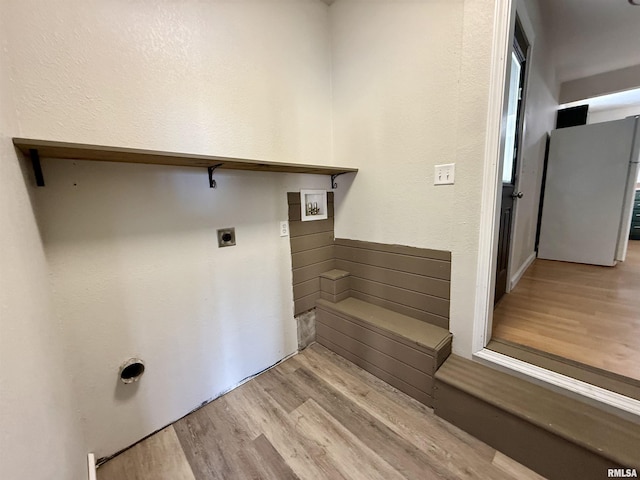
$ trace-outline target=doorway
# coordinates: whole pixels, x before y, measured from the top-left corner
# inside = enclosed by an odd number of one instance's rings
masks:
[[[523,193],[517,190],[518,177],[517,170],[521,147],[521,140],[523,135],[525,87],[527,76],[527,57],[530,46],[523,29],[520,20],[516,17],[515,27],[512,45],[509,72],[504,152],[502,175],[502,186],[496,269],[496,276],[494,298],[494,306],[506,293],[509,274],[509,264],[515,203],[518,199],[523,197]]]
[[[478,294],[476,298],[472,344],[474,358],[546,384],[635,415],[640,415],[640,404],[627,402],[630,393],[613,388],[609,376],[606,383],[595,383],[592,370],[579,377],[585,367],[580,363],[570,364],[570,371],[557,369],[549,364],[551,360],[546,355],[539,364],[534,361],[535,352],[529,351],[526,356],[521,355],[525,350],[519,346],[501,351],[493,348],[491,339],[494,327],[494,304],[502,183],[502,164],[504,157],[506,119],[514,30],[517,14],[531,45],[526,69],[530,70],[525,98],[529,96],[527,120],[524,130],[526,138],[520,142],[521,153],[517,170],[521,174],[517,186],[525,191],[524,202],[515,202],[518,213],[514,217],[512,254],[511,279],[507,273],[506,291],[512,290],[514,281],[522,279],[527,270],[536,260],[534,241],[540,184],[537,175],[544,159],[544,145],[548,131],[552,130],[556,118],[548,114],[555,111],[557,99],[553,94],[557,86],[556,65],[550,62],[554,48],[548,32],[544,27],[550,21],[556,21],[556,16],[550,16],[534,5],[526,5],[523,1],[496,0],[499,24],[494,34],[489,105],[484,174],[490,187],[483,195],[481,205],[480,255],[478,261]],[[512,297],[513,293],[504,296],[498,308]],[[524,213],[529,214],[525,223],[521,217]],[[563,368],[569,364],[560,358],[561,362]],[[594,14],[593,19],[602,18]],[[541,309],[545,305],[539,301]]]

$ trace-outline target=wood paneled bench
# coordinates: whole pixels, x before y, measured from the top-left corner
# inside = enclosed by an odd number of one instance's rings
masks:
[[[634,468],[640,471],[640,426],[599,409],[527,381],[452,354],[437,372],[434,405],[434,410],[437,415],[457,426],[549,479],[606,479],[610,468]]]
[[[349,296],[348,272],[333,270],[321,276],[322,298],[316,301],[316,338],[318,342],[400,390],[427,405],[432,406],[434,373],[450,353],[452,337],[448,330],[364,301]]]

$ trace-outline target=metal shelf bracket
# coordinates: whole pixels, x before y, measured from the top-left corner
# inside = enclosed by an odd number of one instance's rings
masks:
[[[40,161],[39,153],[37,149],[29,149],[29,153],[34,173],[36,184],[39,187],[44,187],[45,185],[42,169]]]
[[[213,166],[208,167],[209,184],[210,188],[217,188],[217,185],[215,180],[213,177],[214,171],[221,166],[222,166],[222,164],[218,164]]]
[[[347,172],[341,172],[343,173],[332,174],[331,177],[331,187],[332,189],[336,189],[338,186],[338,185],[335,181],[336,178],[341,175],[345,174]]]

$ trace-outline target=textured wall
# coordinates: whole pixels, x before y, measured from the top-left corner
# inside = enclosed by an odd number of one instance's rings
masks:
[[[0,342],[0,477],[9,480],[29,478],[35,480],[65,479],[74,480],[86,479],[86,450],[77,409],[74,399],[75,395],[63,351],[63,335],[61,324],[53,313],[52,308],[45,254],[34,216],[28,190],[10,138],[19,132],[13,104],[6,38],[6,22],[4,2],[0,7],[0,226]]]
[[[563,82],[561,86],[559,98],[560,103],[564,104],[587,99],[599,96],[640,88],[640,64],[591,76]],[[633,36],[637,32],[633,30]]]
[[[588,115],[588,124],[608,121],[624,119],[629,116],[640,115],[640,105],[636,105],[605,110],[600,110],[590,111]]]
[[[362,168],[351,188],[336,190],[336,236],[355,239],[452,251],[452,265],[450,327],[455,336],[454,351],[470,357],[476,281],[480,207],[493,15],[493,1],[395,1],[361,2],[353,0],[340,0],[331,7],[334,80],[334,159],[337,164],[346,162]],[[456,162],[456,184],[452,186],[433,186],[434,164]]]
[[[330,151],[330,84],[327,6],[317,0],[225,0],[197,1],[58,0],[50,1],[28,0],[10,3],[13,65],[19,117],[25,135],[41,138],[189,152],[214,152],[219,155],[290,162],[327,163]]]
[[[356,181],[339,176],[336,197],[337,234],[343,237],[452,251],[451,324],[456,352],[470,356],[472,336],[493,6],[490,0],[361,1],[340,0],[330,8],[317,0],[139,1],[24,0],[2,4],[6,11],[11,69],[18,125],[9,135],[297,162],[346,164],[362,167]],[[81,420],[88,450],[105,456],[135,441],[296,349],[288,240],[278,237],[278,220],[287,219],[285,193],[303,188],[327,188],[327,178],[251,173],[219,173],[217,190],[208,190],[205,171],[168,167],[43,161],[47,187],[33,192],[44,251],[38,245],[34,222],[15,232],[9,252],[39,252],[40,258],[15,294],[16,304],[8,310],[17,314],[24,339],[41,326],[41,332],[22,344],[10,337],[16,351],[40,349],[31,366],[44,364],[37,377],[24,383],[24,391],[36,397],[34,420],[41,424],[40,447],[55,437],[52,468],[74,468],[79,448],[70,404]],[[133,354],[147,360],[148,370],[141,382],[126,389],[116,381],[119,363]],[[54,294],[54,315],[44,303],[31,307],[35,324],[26,323],[18,307],[28,303],[26,284],[46,294],[46,273]],[[8,192],[23,191],[12,226],[29,215],[25,187],[5,138],[13,171]],[[456,162],[456,186],[433,187],[434,164]],[[238,246],[222,250],[215,247],[215,228],[236,226]],[[60,327],[64,333],[66,361],[60,353]],[[56,425],[64,439],[50,435]],[[18,412],[12,399],[5,411]],[[26,429],[25,445],[36,432]],[[330,155],[333,134],[336,154]],[[331,55],[334,72],[332,101]]]
[[[33,192],[48,267],[57,321],[63,327],[70,370],[60,374],[74,382],[70,390],[87,438],[87,451],[111,455],[296,350],[288,238],[280,238],[278,221],[287,219],[286,191],[304,188],[328,188],[328,177],[234,172],[217,174],[218,190],[208,189],[206,169],[44,160],[45,188]],[[316,0],[274,1],[45,1],[28,0],[9,4],[11,63],[15,84],[15,103],[22,136],[59,140],[203,153],[292,162],[329,163],[331,139],[330,63],[326,5]],[[117,381],[118,366],[132,355],[145,359],[148,370],[139,383],[125,387]],[[236,226],[237,247],[217,249],[216,228]],[[43,270],[38,270],[40,283],[47,280]]]

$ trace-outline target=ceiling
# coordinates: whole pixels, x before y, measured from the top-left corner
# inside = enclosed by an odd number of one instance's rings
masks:
[[[563,82],[640,64],[640,6],[631,6],[627,0],[540,0],[543,17],[550,35],[557,69],[558,81]]]

